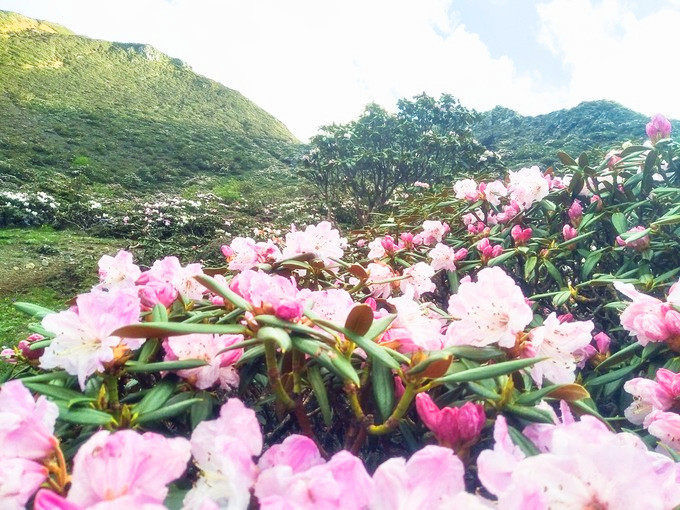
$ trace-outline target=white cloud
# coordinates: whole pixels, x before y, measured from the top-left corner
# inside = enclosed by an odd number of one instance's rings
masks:
[[[675,86],[680,75],[675,54],[680,44],[677,28],[680,24],[680,10],[677,3],[660,4],[656,12],[637,18],[630,2],[609,0],[596,3],[588,0],[556,0],[537,6],[542,25],[539,40],[567,65],[572,77],[567,86],[566,104],[570,106],[584,100],[605,98],[617,101],[632,109],[651,115],[658,111],[675,118],[680,118],[680,97]]]
[[[571,80],[555,88],[542,81],[540,61],[530,74],[519,74],[510,55],[493,58],[485,42],[457,19],[454,0],[179,0],[120,0],[113,2],[82,0],[0,0],[0,9],[18,10],[28,15],[62,23],[77,32],[97,38],[151,43],[162,51],[187,61],[196,71],[239,91],[281,120],[302,140],[314,134],[320,125],[347,121],[356,117],[370,100],[392,108],[397,99],[424,92],[435,96],[445,91],[459,98],[464,105],[484,111],[500,103],[524,114],[537,114],[574,105],[583,100],[609,98],[649,114],[659,110],[680,119],[680,108],[673,92],[673,52],[678,46],[676,26],[680,26],[680,8],[668,6],[642,19],[636,19],[624,1],[557,0],[537,5],[542,27],[537,36],[571,70]]]

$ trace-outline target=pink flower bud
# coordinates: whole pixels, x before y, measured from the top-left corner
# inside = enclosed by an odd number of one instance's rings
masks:
[[[12,364],[16,363],[15,352],[12,348],[6,348],[1,351],[0,352],[0,361],[3,361],[7,363],[12,363]]]
[[[412,233],[405,232],[400,234],[400,240],[397,246],[402,249],[413,249],[414,245],[414,237]]]
[[[652,117],[650,122],[646,126],[646,133],[649,138],[654,144],[660,140],[669,137],[672,129],[671,124],[666,117],[660,114],[657,114]]]
[[[593,195],[590,200],[591,204],[596,204],[596,209],[598,212],[602,211],[602,210],[604,206],[603,202],[600,196],[598,195]]]
[[[356,242],[356,246],[359,248],[363,248],[367,243],[368,242],[364,239],[361,239]]]
[[[583,214],[583,209],[580,202],[578,200],[574,200],[570,207],[568,211],[568,215],[570,219],[571,223],[574,227],[578,227],[581,222]]]
[[[511,230],[511,235],[516,246],[520,246],[526,244],[530,239],[532,235],[532,229],[530,228],[523,229],[520,225],[515,225]]]
[[[600,332],[593,337],[595,341],[597,346],[597,350],[601,353],[606,353],[609,349],[610,344],[612,339],[604,332]]]
[[[276,306],[275,311],[275,316],[280,319],[288,321],[291,321],[301,317],[303,312],[303,307],[302,302],[293,300],[286,300],[284,299]]]
[[[140,299],[142,310],[151,310],[155,305],[160,303],[167,308],[171,306],[173,302],[177,299],[178,293],[172,284],[168,282],[152,281],[143,286],[138,289],[138,295]]]
[[[563,237],[565,241],[568,241],[576,237],[578,234],[577,230],[570,225],[566,224],[565,224],[562,231]]]
[[[459,408],[449,407],[439,408],[427,393],[421,393],[416,396],[416,408],[419,416],[427,428],[431,430],[442,446],[447,446],[457,450],[470,445],[479,437],[485,421],[485,415],[483,405],[469,402]]]
[[[230,246],[226,245],[222,245],[220,249],[221,249],[221,252],[226,259],[230,259],[234,254],[234,251]]]
[[[468,250],[464,248],[461,248],[454,253],[454,262],[457,262],[466,258],[468,254]]]
[[[391,236],[387,235],[382,238],[381,243],[382,247],[384,248],[387,253],[393,253],[397,251],[398,247],[399,246],[395,245],[394,240]]]
[[[405,389],[402,379],[397,375],[395,375],[394,378],[395,393],[395,397],[399,399],[403,396]]]
[[[560,324],[561,324],[574,321],[574,315],[570,313],[566,313],[557,317],[558,320]]]
[[[624,240],[621,236],[617,236],[616,241],[618,245],[634,249],[637,251],[643,251],[649,248],[650,243],[650,239],[648,235],[646,235],[641,238],[632,241]],[[626,234],[635,234],[633,233],[644,231],[646,227],[640,226],[636,226],[626,232]]]

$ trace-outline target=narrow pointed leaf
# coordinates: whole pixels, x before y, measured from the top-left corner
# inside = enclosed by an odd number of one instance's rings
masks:
[[[128,373],[144,373],[179,370],[186,369],[196,368],[207,365],[207,361],[199,359],[184,359],[186,360],[167,361],[152,363],[146,363],[128,362],[125,366]]]
[[[160,323],[139,323],[121,327],[111,333],[111,336],[117,336],[125,338],[150,338],[154,337],[159,338],[190,334],[213,334],[217,335],[228,334],[242,334],[247,330],[244,326],[237,324],[230,324],[226,325],[220,324]]]
[[[332,412],[328,397],[327,389],[326,388],[318,366],[312,365],[307,366],[307,375],[308,381],[313,391],[320,409],[324,423],[328,427],[332,427]]]
[[[384,422],[391,414],[394,408],[395,402],[395,396],[394,391],[395,385],[392,370],[386,366],[381,364],[373,364],[371,371],[371,381],[374,399],[381,422]]]
[[[318,341],[297,337],[291,337],[293,347],[314,358],[329,370],[344,379],[348,379],[358,386],[361,384],[358,375],[349,361],[333,349],[326,345]]]
[[[142,414],[156,410],[162,407],[172,395],[176,388],[177,384],[175,380],[169,378],[165,378],[155,384],[151,390],[147,392],[134,409],[135,412]]]
[[[467,382],[490,378],[508,374],[531,366],[543,360],[545,358],[527,358],[529,359],[514,360],[470,369],[459,372],[436,379],[435,382],[442,384],[446,383],[463,382]]]
[[[16,302],[12,304],[16,309],[37,319],[41,319],[48,315],[56,313],[54,311],[44,307],[30,303],[24,302]]]
[[[196,403],[201,402],[202,399],[198,398],[191,398],[168,405],[166,405],[159,409],[147,413],[141,414],[133,421],[137,424],[143,424],[166,419],[179,415],[187,410]]]
[[[232,303],[235,307],[250,311],[252,310],[252,306],[244,299],[226,286],[220,283],[212,277],[205,275],[198,275],[193,277],[204,286],[219,296]]]
[[[273,327],[264,327],[259,329],[257,336],[258,340],[265,341],[272,341],[277,344],[283,353],[287,352],[292,346],[291,340],[289,334],[284,329]]]

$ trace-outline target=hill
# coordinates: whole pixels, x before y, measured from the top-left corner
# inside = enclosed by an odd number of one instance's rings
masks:
[[[554,165],[557,161],[556,153],[561,150],[576,156],[584,150],[603,155],[611,149],[628,140],[641,142],[646,138],[645,126],[649,118],[612,101],[595,101],[583,102],[573,108],[560,110],[543,115],[533,116],[523,116],[510,109],[499,106],[487,112],[482,113],[473,130],[478,141],[490,149],[499,153],[504,163],[510,168],[538,164],[544,167]],[[674,130],[680,129],[680,122],[672,121]]]
[[[196,175],[232,176],[288,162],[295,157],[298,142],[283,124],[239,93],[193,72],[187,65],[160,52],[148,45],[115,43],[79,36],[58,25],[30,19],[18,14],[0,11],[0,183],[1,187],[18,189],[28,181],[47,191],[58,190],[60,183],[76,184],[80,189],[116,187],[138,191],[177,190]]]

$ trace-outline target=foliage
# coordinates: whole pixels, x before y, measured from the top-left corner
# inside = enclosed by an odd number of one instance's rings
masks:
[[[644,136],[645,117],[612,101],[585,101],[575,107],[535,116],[523,116],[507,108],[498,106],[491,110],[480,114],[478,120],[473,126],[473,132],[481,144],[500,155],[507,168],[512,168],[538,164],[544,168],[559,164],[556,154],[560,151],[575,153],[587,150],[592,160],[602,158],[610,148],[630,140],[638,140]],[[675,129],[680,129],[680,123],[673,121]]]
[[[367,215],[384,207],[401,185],[421,180],[439,182],[461,171],[471,171],[477,168],[483,148],[474,141],[470,127],[475,117],[473,112],[463,107],[452,96],[444,94],[437,100],[424,94],[411,100],[403,99],[398,102],[396,114],[391,114],[376,104],[369,104],[359,119],[343,125],[334,124],[322,128],[322,132],[311,140],[312,150],[304,157],[305,169],[302,174],[314,184],[331,210],[352,207],[356,219],[363,222]]]

